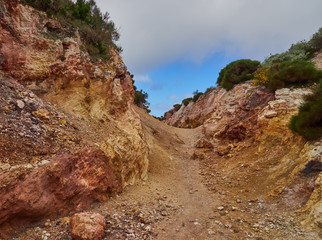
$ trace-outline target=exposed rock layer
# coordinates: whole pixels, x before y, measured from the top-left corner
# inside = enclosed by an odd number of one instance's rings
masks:
[[[21,222],[27,223],[35,220],[81,210],[88,207],[95,200],[105,201],[109,195],[120,191],[127,185],[146,178],[148,164],[147,155],[147,147],[139,117],[132,107],[134,92],[132,81],[122,60],[118,53],[111,48],[109,61],[91,60],[87,53],[82,51],[82,44],[78,32],[62,28],[59,23],[45,14],[23,5],[16,1],[0,0],[0,89],[1,93],[0,106],[0,129],[1,133],[0,150],[0,182],[1,186],[0,203],[1,214],[0,223],[11,224]]]

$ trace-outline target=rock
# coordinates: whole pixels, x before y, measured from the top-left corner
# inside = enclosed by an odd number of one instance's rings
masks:
[[[220,206],[216,208],[218,209],[216,210],[221,211],[225,209],[225,207],[224,206]]]
[[[217,153],[221,156],[227,155],[231,150],[231,147],[229,146],[218,146],[217,151]]]
[[[321,172],[315,182],[315,187],[313,192],[309,200],[306,204],[301,210],[302,213],[305,213],[306,217],[306,219],[301,223],[311,228],[317,227],[318,229],[322,229],[322,203],[321,205],[322,199],[322,174]]]
[[[264,116],[267,118],[270,118],[277,117],[277,115],[278,115],[276,111],[271,111],[273,110],[266,112]]]
[[[196,149],[191,157],[191,159],[198,159],[200,160],[205,158],[205,152],[209,151],[208,149],[204,149],[198,148],[200,149]]]
[[[25,107],[25,103],[21,100],[17,100],[17,106],[21,109],[23,109]]]
[[[106,227],[105,218],[101,215],[97,213],[89,212],[86,212],[82,213],[78,213],[73,215],[70,221],[69,230],[72,237],[76,240],[100,240],[103,238],[104,234],[104,228]]]
[[[38,118],[43,121],[48,121],[50,119],[49,115],[49,111],[45,109],[39,109],[39,110],[32,112],[32,115]]]
[[[25,174],[24,179],[16,179],[13,183],[7,180],[13,179],[10,173],[2,174],[0,180],[8,182],[7,187],[0,189],[0,223],[14,221],[19,221],[20,217],[22,213],[28,213],[30,217],[24,220],[34,221],[32,219],[39,219],[43,216],[51,216],[55,217],[59,214],[67,214],[76,209],[81,210],[89,207],[91,203],[97,200],[104,201],[108,199],[108,195],[120,191],[121,187],[120,181],[116,176],[112,167],[108,164],[109,160],[100,149],[85,149],[57,156],[49,163],[36,168],[31,165],[29,174]]]
[[[257,88],[248,83],[243,83],[235,86],[232,90],[228,91],[220,87],[218,87],[200,97],[195,103],[191,102],[187,106],[183,106],[176,112],[174,108],[167,114],[165,114],[165,123],[173,126],[193,128],[203,125],[203,131],[208,139],[215,137],[243,140],[248,135],[253,134],[256,129],[256,121],[258,112],[264,107],[266,106],[267,102],[274,99],[274,94],[273,92],[262,87],[261,88]]]

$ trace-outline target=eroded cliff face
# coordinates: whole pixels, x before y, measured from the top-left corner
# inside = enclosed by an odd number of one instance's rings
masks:
[[[15,1],[0,0],[0,70],[1,74],[0,85],[1,96],[0,103],[0,172],[0,225],[9,225],[16,222],[26,223],[45,217],[59,215],[88,208],[94,200],[104,201],[112,194],[119,192],[127,185],[146,178],[148,165],[147,155],[148,151],[139,117],[132,107],[134,92],[132,81],[122,60],[118,53],[111,48],[109,61],[92,61],[86,52],[82,51],[82,43],[77,31],[63,29],[57,21],[30,7],[22,5]]]
[[[321,197],[316,197],[320,190],[316,189],[320,187],[322,159],[322,139],[308,142],[300,136],[292,133],[288,127],[290,118],[296,114],[304,96],[311,93],[311,88],[280,89],[274,92],[262,87],[258,88],[246,82],[238,85],[228,92],[220,87],[199,98],[196,103],[191,102],[188,106],[183,106],[177,112],[173,110],[166,114],[166,123],[174,126],[191,128],[201,126],[205,137],[196,142],[196,149],[193,157],[201,159],[213,158],[213,154],[217,154],[226,160],[225,167],[233,166],[231,171],[238,166],[233,162],[238,162],[248,167],[248,171],[261,171],[261,177],[256,177],[256,174],[251,173],[255,181],[261,179],[262,183],[256,191],[263,192],[262,188],[266,185],[265,193],[268,197],[281,198],[286,207],[299,209],[308,201],[305,208],[307,220],[302,223],[309,224],[311,228],[321,228],[321,218],[316,216],[321,215]],[[316,57],[315,62],[320,62]]]

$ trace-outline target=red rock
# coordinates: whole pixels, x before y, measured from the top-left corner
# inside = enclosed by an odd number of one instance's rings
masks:
[[[97,213],[89,212],[84,212],[82,213],[78,213],[74,215],[73,216],[70,221],[69,230],[73,239],[78,240],[100,240],[103,238],[104,234],[104,228],[106,227],[105,218],[101,215]]]
[[[80,211],[89,207],[91,203],[97,200],[103,201],[108,199],[110,194],[120,191],[121,187],[119,182],[112,168],[108,163],[108,159],[100,149],[84,149],[72,153],[68,153],[58,156],[49,163],[34,169],[30,172],[12,180],[13,176],[9,173],[1,175],[0,182],[1,186],[6,183],[5,187],[1,188],[0,193],[0,224],[8,221],[26,222],[26,223],[49,216],[56,216],[70,213],[76,210]]]

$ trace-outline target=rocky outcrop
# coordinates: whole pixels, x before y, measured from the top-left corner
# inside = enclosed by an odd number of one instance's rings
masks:
[[[207,121],[212,125],[216,125],[211,123],[212,121],[219,122],[230,122],[233,124],[239,121],[238,119],[245,119],[256,113],[253,111],[259,108],[265,106],[266,103],[274,98],[274,93],[264,88],[253,87],[249,82],[235,86],[230,92],[220,87],[215,88],[214,90],[201,96],[195,103],[191,102],[186,106],[183,105],[180,109],[172,114],[166,114],[165,123],[178,127],[192,128],[204,125]],[[216,131],[214,128],[209,131]]]
[[[221,88],[217,88],[209,93],[203,95],[195,102],[191,101],[187,106],[183,105],[181,107],[177,112],[174,108],[166,113],[165,114],[165,123],[172,126],[186,128],[194,128],[199,126],[203,124],[203,122],[209,118],[218,104],[218,96],[224,95],[225,90]]]
[[[14,170],[3,173],[1,178],[0,219],[0,224],[12,220],[16,215],[20,218],[16,220],[22,223],[32,220],[38,220],[46,216],[49,217],[62,215],[88,208],[93,201],[98,200],[103,201],[109,198],[109,194],[122,190],[112,168],[109,164],[109,160],[100,149],[83,149],[78,151],[56,156],[51,161],[45,160],[39,164],[37,168],[17,168]]]
[[[0,182],[1,186],[0,203],[1,214],[0,223],[7,227],[18,222],[28,223],[39,219],[77,211],[88,208],[93,201],[104,201],[112,194],[120,191],[127,185],[146,178],[148,165],[147,155],[148,151],[139,116],[133,108],[134,89],[126,67],[116,50],[110,49],[110,57],[108,61],[92,60],[86,52],[82,51],[82,43],[77,30],[63,29],[56,20],[48,18],[46,14],[35,10],[16,1],[0,0],[0,89],[1,93],[0,106]]]

